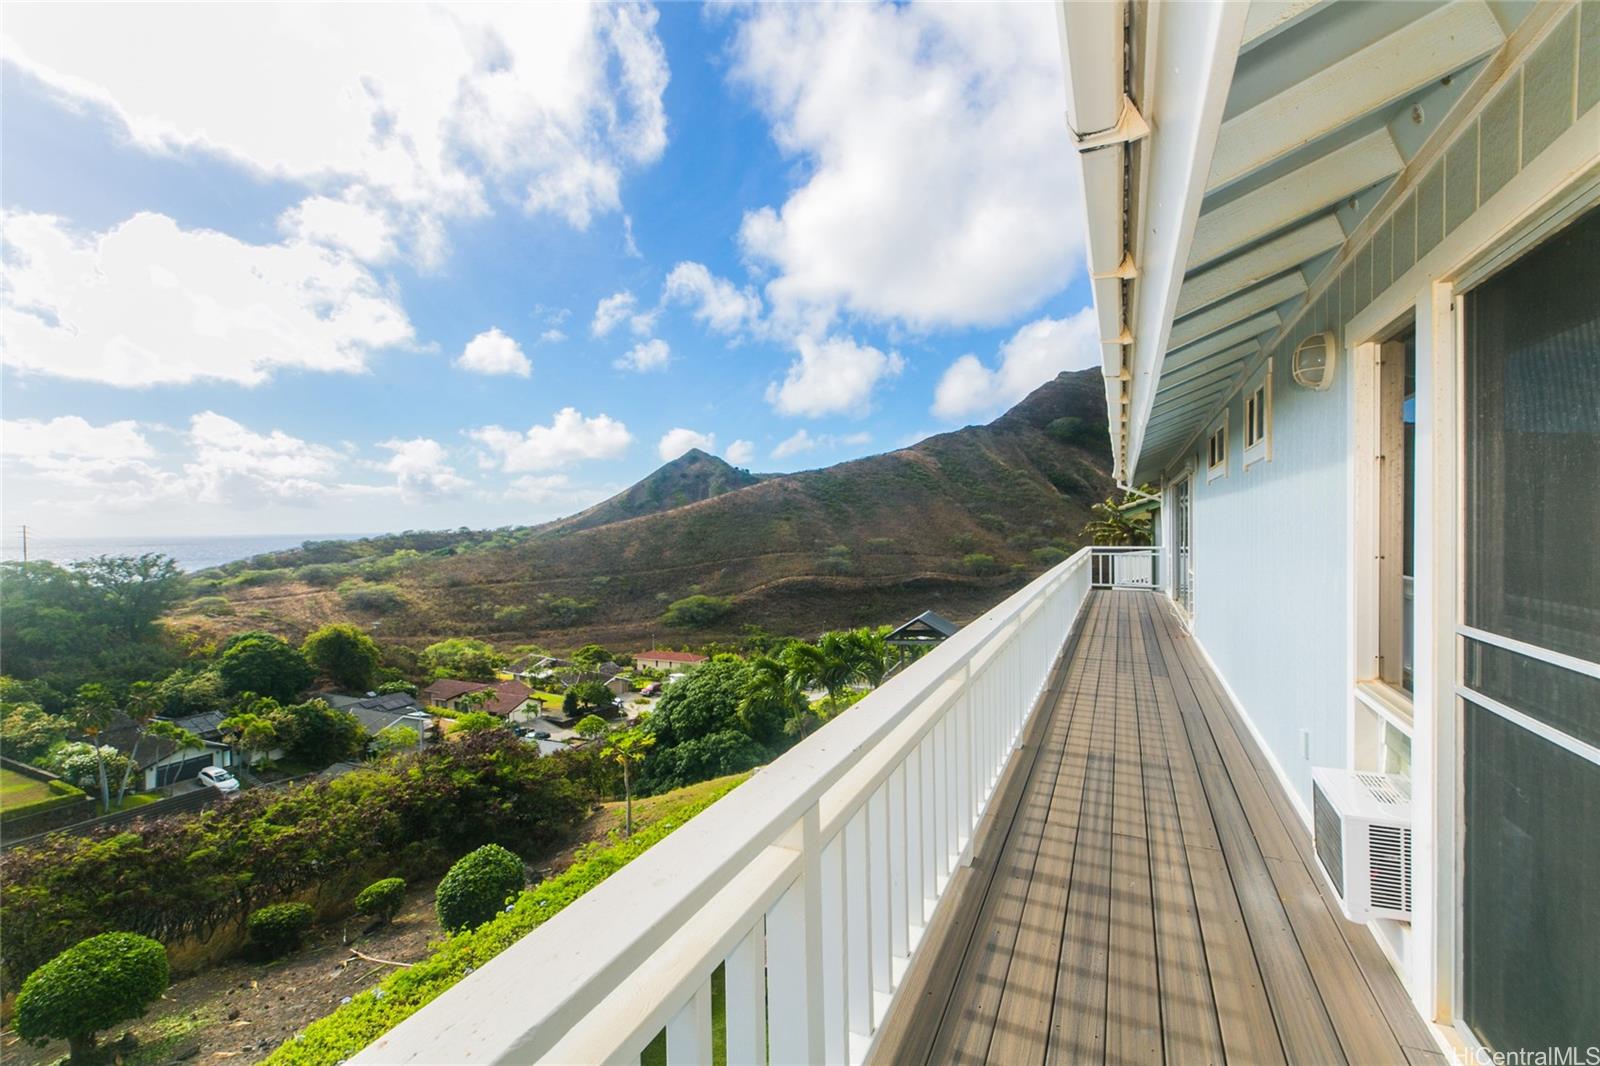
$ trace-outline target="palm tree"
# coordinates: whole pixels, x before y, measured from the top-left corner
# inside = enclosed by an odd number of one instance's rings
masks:
[[[136,732],[133,746],[116,795],[119,808],[125,797],[131,778],[136,767],[139,746],[145,736],[149,734],[149,727],[162,702],[154,682],[140,681],[130,685],[124,704],[124,711],[134,725]]]
[[[101,735],[112,722],[115,715],[114,701],[107,686],[97,683],[89,683],[79,687],[76,694],[76,702],[70,713],[71,719],[87,737],[96,754],[103,811],[109,814],[110,804],[109,785],[103,747],[99,742]]]
[[[612,734],[602,750],[601,757],[616,762],[622,769],[625,793],[625,835],[631,838],[633,831],[631,786],[631,768],[636,764],[642,762],[655,742],[655,736],[637,728]]]
[[[815,645],[798,642],[789,646],[784,652],[784,660],[790,669],[796,672],[806,687],[816,686],[825,689],[830,707],[836,706],[840,696],[856,675],[853,653],[843,634],[836,632],[824,633]]]
[[[1112,496],[1090,508],[1097,517],[1083,527],[1083,534],[1091,537],[1094,544],[1109,546],[1151,544],[1151,517],[1148,513],[1128,515],[1123,508],[1150,494],[1148,486],[1141,486],[1140,490],[1127,492],[1120,503]]]
[[[849,649],[856,676],[873,688],[880,686],[891,665],[889,651],[885,641],[889,627],[859,627],[844,634],[844,641]]]
[[[786,734],[803,738],[821,722],[811,709],[805,694],[805,681],[802,675],[778,658],[761,655],[749,660],[749,675],[739,706],[739,715],[748,732],[761,739],[763,721],[777,720]]]

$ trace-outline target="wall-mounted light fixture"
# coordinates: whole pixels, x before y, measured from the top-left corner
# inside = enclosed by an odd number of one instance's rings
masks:
[[[1319,332],[1305,338],[1294,350],[1291,361],[1291,375],[1297,385],[1315,391],[1325,390],[1331,385],[1336,368],[1338,347],[1335,335],[1331,332]]]

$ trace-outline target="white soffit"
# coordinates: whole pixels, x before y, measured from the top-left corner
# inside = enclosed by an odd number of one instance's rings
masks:
[[[1241,51],[1248,50],[1286,28],[1316,7],[1322,0],[1254,0],[1249,6],[1245,21]]]
[[[1226,184],[1366,114],[1460,68],[1500,46],[1505,37],[1500,24],[1483,0],[1459,0],[1434,10],[1350,56],[1311,75],[1281,93],[1224,122],[1218,139],[1207,191]],[[1251,19],[1259,9],[1293,5],[1267,5],[1251,3]]]
[[[1217,258],[1311,214],[1331,206],[1399,172],[1405,164],[1388,130],[1382,127],[1232,201],[1203,214],[1198,222],[1189,255],[1190,264],[1200,264]]]
[[[1266,242],[1241,255],[1187,278],[1179,295],[1175,314],[1182,316],[1221,300],[1246,287],[1296,268],[1320,254],[1343,245],[1345,235],[1340,223],[1332,215],[1325,215],[1312,222]]]
[[[1213,335],[1185,349],[1168,352],[1163,362],[1163,376],[1205,360],[1209,357],[1231,347],[1254,338],[1281,325],[1281,317],[1273,310],[1256,316]]]
[[[1216,305],[1201,313],[1179,321],[1173,325],[1169,338],[1169,349],[1180,348],[1264,310],[1278,307],[1282,303],[1306,292],[1307,285],[1300,273],[1291,273],[1250,290],[1235,298]]]

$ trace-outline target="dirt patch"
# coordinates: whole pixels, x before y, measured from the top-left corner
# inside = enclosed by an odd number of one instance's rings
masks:
[[[435,878],[410,890],[403,912],[390,925],[367,932],[360,921],[316,928],[304,948],[288,958],[267,964],[238,960],[226,962],[174,983],[146,1016],[128,1029],[138,1043],[116,1057],[125,1066],[155,1066],[178,1061],[239,1066],[258,1062],[307,1025],[333,1011],[346,998],[379,982],[393,967],[358,957],[351,951],[392,962],[409,963],[425,958],[442,934],[434,912]],[[67,1050],[64,1042],[53,1042],[43,1048],[31,1047],[8,1029],[0,1038],[0,1056],[9,1064],[36,1066],[63,1058]],[[123,1029],[102,1034],[102,1040],[117,1041]]]

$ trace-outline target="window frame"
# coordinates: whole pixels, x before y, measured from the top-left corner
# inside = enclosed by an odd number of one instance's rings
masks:
[[[1228,446],[1230,433],[1229,417],[1226,410],[1219,422],[1215,424],[1207,439],[1207,448],[1206,479],[1208,483],[1217,479],[1227,476],[1229,464]]]
[[[1258,378],[1245,390],[1243,411],[1245,424],[1242,436],[1244,442],[1242,467],[1247,470],[1257,462],[1271,460],[1272,412],[1272,360],[1268,359]],[[1257,422],[1261,427],[1259,436],[1255,436]]]

